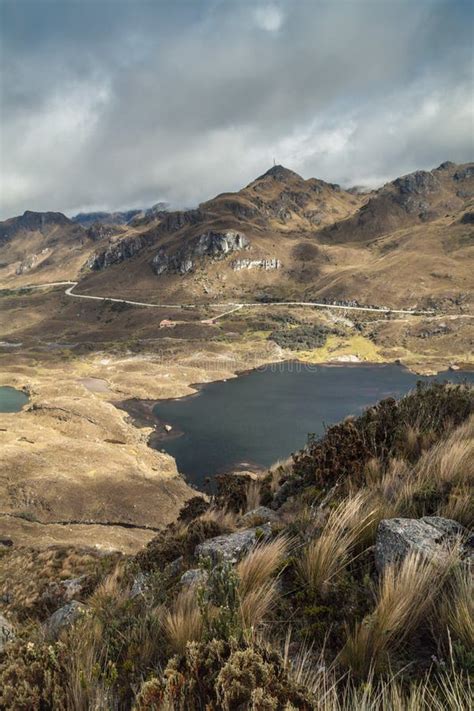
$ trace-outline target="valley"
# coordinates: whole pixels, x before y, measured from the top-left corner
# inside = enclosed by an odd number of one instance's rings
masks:
[[[134,550],[152,537],[153,532],[173,520],[183,503],[195,494],[170,455],[147,445],[153,428],[136,426],[119,405],[127,400],[154,402],[193,394],[198,384],[234,378],[239,372],[296,359],[304,365],[400,364],[416,374],[472,369],[474,334],[472,307],[472,233],[473,167],[444,164],[431,172],[419,171],[371,192],[360,193],[315,179],[306,180],[286,168],[275,166],[237,193],[224,193],[192,210],[171,212],[164,206],[143,212],[83,215],[71,220],[60,213],[27,213],[0,223],[0,385],[17,387],[29,394],[29,402],[20,413],[0,414],[0,444],[2,448],[0,534],[26,543],[36,541],[40,525],[45,546],[52,541],[76,544],[86,540],[102,549]]]

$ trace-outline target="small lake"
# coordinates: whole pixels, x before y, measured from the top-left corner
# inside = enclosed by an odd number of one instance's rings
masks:
[[[367,407],[388,396],[400,397],[414,387],[418,381],[432,380],[474,383],[474,372],[445,372],[432,377],[417,376],[398,365],[378,365],[310,366],[295,362],[286,362],[266,366],[234,379],[205,384],[196,395],[179,399],[162,401],[154,407],[153,413],[162,422],[172,426],[171,436],[158,441],[155,446],[164,450],[176,459],[178,469],[192,483],[198,487],[204,487],[206,478],[233,468],[245,468],[249,466],[267,467],[280,458],[285,458],[305,445],[308,433],[322,434],[326,425],[334,424],[350,414],[358,415]]]
[[[9,386],[0,386],[0,413],[11,413],[20,411],[22,408],[29,400],[28,395],[21,391]]]

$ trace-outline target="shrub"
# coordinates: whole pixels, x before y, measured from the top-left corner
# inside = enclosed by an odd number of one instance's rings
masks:
[[[68,711],[66,693],[63,684],[68,654],[64,646],[60,643],[48,645],[43,642],[24,641],[20,639],[8,644],[0,670],[0,708],[18,711]]]
[[[271,333],[269,338],[282,348],[286,348],[294,350],[309,350],[322,347],[325,343],[329,332],[328,328],[322,325],[306,325],[288,329],[276,330]]]
[[[391,457],[411,458],[421,449],[412,442],[407,445],[407,432],[417,431],[427,446],[464,422],[474,410],[474,388],[463,385],[440,384],[435,382],[430,384],[417,383],[416,389],[399,401],[389,398],[370,408],[360,418],[350,418],[329,428],[321,439],[309,438],[306,448],[294,456],[293,483],[289,478],[288,495],[310,484],[326,487],[332,486],[339,480],[349,480],[356,486],[364,483],[368,463],[375,458],[385,467]]]

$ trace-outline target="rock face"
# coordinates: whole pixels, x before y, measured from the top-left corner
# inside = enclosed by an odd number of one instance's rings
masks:
[[[180,581],[183,587],[189,587],[207,583],[208,575],[207,571],[198,568],[187,570],[182,576]]]
[[[154,258],[152,262],[153,269],[157,275],[172,273],[187,274],[193,270],[197,259],[204,258],[219,260],[233,252],[248,248],[249,242],[243,233],[231,230],[224,233],[210,231],[193,239],[171,255],[162,248]]]
[[[114,264],[119,263],[134,256],[142,250],[149,242],[149,238],[144,235],[139,235],[124,239],[111,244],[104,251],[93,254],[87,262],[87,267],[93,270],[102,270]]]
[[[48,619],[45,624],[46,632],[51,639],[57,638],[61,631],[75,623],[78,618],[85,612],[86,606],[79,602],[74,600],[55,611]]]
[[[268,523],[259,528],[254,528],[236,532],[228,535],[223,535],[207,540],[196,547],[195,552],[196,557],[210,558],[213,564],[217,564],[220,561],[235,563],[239,560],[259,541],[262,536],[265,537],[271,534],[271,528]]]
[[[14,638],[15,636],[14,630],[12,625],[4,616],[0,614],[0,654],[3,651],[5,644]]]
[[[416,552],[431,558],[443,556],[451,545],[460,537],[467,539],[462,548],[462,556],[467,559],[472,557],[473,551],[473,542],[467,536],[468,532],[459,524],[452,520],[439,517],[424,517],[420,519],[410,519],[398,518],[382,520],[379,525],[376,538],[375,559],[377,569],[381,572],[385,567],[403,559],[409,553]]]
[[[267,271],[270,270],[280,269],[282,265],[281,260],[274,258],[268,259],[259,259],[255,260],[247,259],[234,260],[231,265],[232,269],[235,271],[255,269],[259,269]]]

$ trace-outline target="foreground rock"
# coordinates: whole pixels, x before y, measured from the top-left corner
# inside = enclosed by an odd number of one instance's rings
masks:
[[[238,562],[260,539],[268,537],[271,533],[271,528],[268,523],[259,528],[254,528],[236,532],[228,535],[222,535],[208,540],[197,546],[195,550],[195,557],[210,558],[212,563],[216,564],[222,561],[233,563]]]
[[[48,619],[45,624],[45,628],[47,636],[52,639],[56,639],[58,637],[62,630],[73,625],[86,610],[86,606],[79,602],[74,600],[55,611]]]
[[[468,536],[468,531],[455,521],[439,517],[424,517],[420,519],[397,518],[382,520],[379,525],[376,538],[375,559],[377,568],[380,573],[386,566],[400,561],[410,553],[419,553],[429,558],[441,557],[462,538],[461,552],[462,557],[466,559],[473,558],[472,540]]]
[[[0,614],[0,652],[1,654],[6,644],[15,637],[14,629],[12,625],[4,616]]]
[[[265,506],[260,506],[247,512],[241,517],[240,522],[247,525],[254,526],[278,521],[279,518],[277,513],[273,510]]]
[[[183,587],[193,587],[198,585],[202,585],[206,584],[208,579],[208,575],[207,571],[198,568],[187,570],[181,577],[180,581]]]

